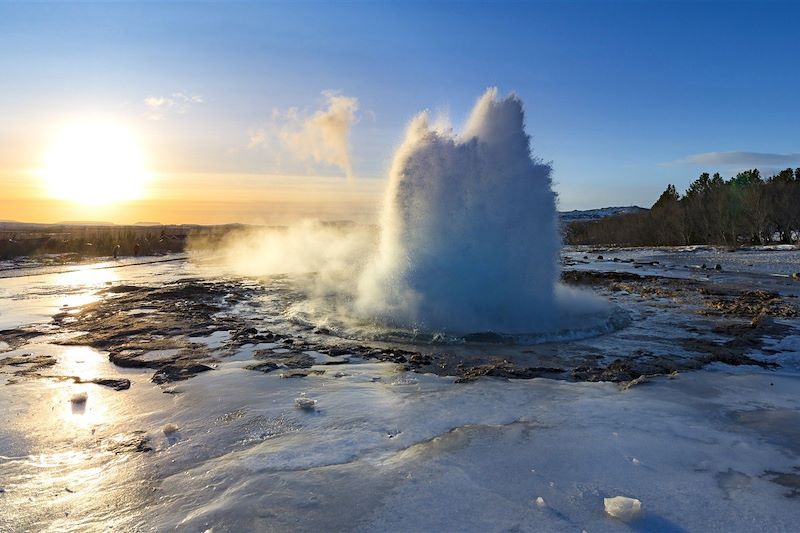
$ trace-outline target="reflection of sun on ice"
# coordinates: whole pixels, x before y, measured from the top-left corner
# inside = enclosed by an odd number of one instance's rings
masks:
[[[56,198],[69,200],[87,204],[104,204],[141,198],[144,192],[144,184],[149,178],[143,155],[137,142],[127,130],[110,123],[86,123],[71,125],[62,129],[56,136],[46,155],[41,173],[50,195]]]
[[[70,288],[82,287],[91,288],[96,288],[118,280],[119,278],[116,272],[110,268],[79,267],[75,270],[61,273],[55,276],[54,281],[56,285],[66,286]]]
[[[81,267],[76,270],[59,274],[54,277],[54,284],[63,287],[62,296],[57,303],[59,308],[66,308],[73,309],[96,301],[101,298],[97,295],[97,290],[119,279],[114,270],[109,268],[101,268]]]

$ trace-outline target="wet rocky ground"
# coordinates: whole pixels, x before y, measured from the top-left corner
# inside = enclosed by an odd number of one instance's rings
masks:
[[[568,285],[590,289],[615,301],[623,313],[636,314],[621,331],[606,335],[604,341],[583,340],[518,346],[509,338],[489,332],[467,335],[458,342],[412,344],[359,341],[337,337],[328,328],[279,321],[258,311],[260,299],[271,287],[235,279],[181,279],[161,285],[112,284],[100,290],[98,301],[57,313],[46,327],[35,325],[0,331],[0,339],[13,351],[45,334],[56,337],[55,344],[90,347],[108,353],[109,360],[118,367],[153,369],[152,382],[165,386],[217,368],[220,363],[245,352],[251,361],[246,368],[263,373],[277,372],[286,378],[305,377],[311,373],[336,372],[336,366],[365,359],[397,363],[403,369],[454,377],[458,384],[486,377],[524,379],[543,377],[580,381],[612,381],[630,387],[658,375],[673,376],[682,371],[696,370],[712,363],[778,368],[780,364],[770,360],[767,340],[778,338],[796,327],[800,309],[796,296],[736,284],[628,273],[565,270],[561,278]],[[53,357],[32,352],[0,357],[0,371],[19,379],[46,378],[86,382],[75,376],[55,375],[47,370],[56,362]],[[121,390],[130,385],[125,380],[96,376],[88,381]],[[298,298],[296,291],[285,283],[279,291],[285,299]],[[669,331],[657,317],[669,315]],[[637,342],[650,335],[648,342]]]

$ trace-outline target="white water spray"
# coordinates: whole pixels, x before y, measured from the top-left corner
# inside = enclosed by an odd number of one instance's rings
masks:
[[[525,133],[522,103],[515,95],[499,100],[495,89],[488,90],[478,101],[461,136],[431,125],[427,113],[420,114],[410,123],[405,140],[395,156],[382,216],[380,248],[360,279],[357,306],[361,314],[400,326],[414,326],[429,330],[447,329],[452,332],[496,331],[507,333],[530,333],[551,329],[557,320],[555,297],[559,243],[554,192],[551,187],[551,167],[532,157],[529,136]]]
[[[395,155],[383,207],[378,244],[370,226],[334,226],[309,221],[284,230],[256,229],[230,235],[219,251],[225,265],[237,274],[253,276],[284,273],[315,273],[293,279],[306,296],[287,307],[286,316],[301,323],[322,326],[344,337],[384,339],[459,339],[470,333],[494,331],[512,342],[533,343],[580,338],[612,331],[624,324],[606,300],[558,283],[560,242],[550,166],[532,156],[529,137],[525,132],[521,101],[514,95],[499,100],[495,89],[490,89],[477,102],[462,134],[455,134],[443,121],[431,122],[426,112],[419,115],[409,124],[405,139]]]

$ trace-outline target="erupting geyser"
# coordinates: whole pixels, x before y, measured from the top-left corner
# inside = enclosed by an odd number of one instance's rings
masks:
[[[412,121],[394,160],[382,216],[381,242],[377,255],[367,267],[360,281],[358,304],[362,312],[396,325],[460,332],[493,331],[507,333],[532,333],[552,328],[557,320],[555,293],[559,247],[555,195],[551,187],[551,167],[532,156],[529,137],[525,132],[522,102],[514,95],[498,100],[496,89],[490,89],[477,101],[463,133],[457,135],[446,129],[432,126],[426,112]]]

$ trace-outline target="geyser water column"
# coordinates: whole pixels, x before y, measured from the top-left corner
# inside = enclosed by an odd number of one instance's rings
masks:
[[[410,123],[405,140],[395,155],[381,219],[380,248],[360,279],[358,305],[362,314],[398,326],[456,333],[491,331],[506,333],[534,333],[549,329],[558,320],[554,295],[558,274],[557,264],[560,242],[557,230],[555,195],[551,186],[551,167],[532,156],[529,137],[525,132],[522,102],[514,95],[498,100],[496,89],[490,89],[477,101],[463,133],[457,135],[448,129],[432,126],[426,112],[419,115]]]

